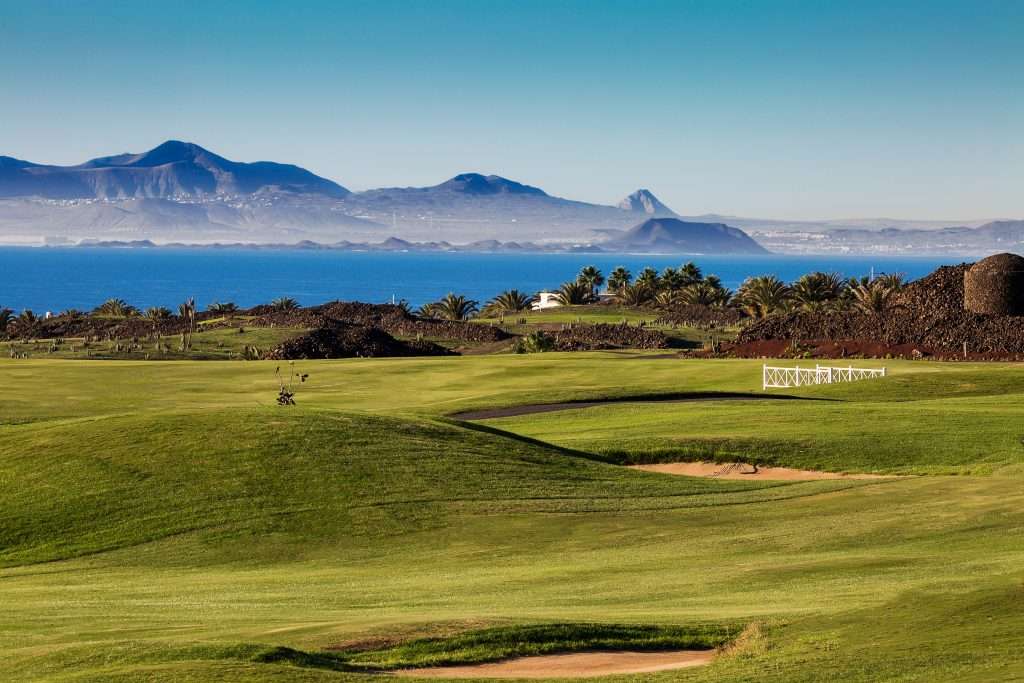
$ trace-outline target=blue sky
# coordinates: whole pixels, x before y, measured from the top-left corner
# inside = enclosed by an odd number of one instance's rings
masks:
[[[903,2],[829,1],[479,2],[64,2],[0,0],[0,153],[43,163],[74,164],[99,155],[147,149],[170,137],[194,141],[232,159],[295,162],[352,188],[434,184],[463,170],[497,173],[570,198],[609,204],[642,185],[679,212],[790,218],[888,217],[942,219],[1024,216],[1024,1]]]

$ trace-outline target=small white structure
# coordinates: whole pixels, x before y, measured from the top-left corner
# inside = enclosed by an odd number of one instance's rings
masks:
[[[562,305],[557,298],[557,292],[542,291],[537,294],[536,300],[531,305],[532,310],[537,311],[557,307]]]
[[[848,382],[886,376],[886,368],[877,369],[829,366],[822,366],[818,365],[813,368],[787,367],[775,367],[763,365],[763,389],[799,387],[799,386]]]

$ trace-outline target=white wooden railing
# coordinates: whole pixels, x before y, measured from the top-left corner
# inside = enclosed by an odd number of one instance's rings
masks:
[[[776,367],[763,365],[763,389],[798,387],[808,385],[829,384],[841,382],[848,382],[886,376],[886,371],[884,367],[880,369],[828,366],[817,366],[813,368],[789,367]]]

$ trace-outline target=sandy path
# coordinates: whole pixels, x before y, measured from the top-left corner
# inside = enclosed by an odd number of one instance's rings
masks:
[[[590,652],[524,657],[484,664],[397,670],[395,675],[407,677],[438,678],[579,678],[631,673],[643,673],[698,666],[710,663],[716,655],[715,650],[686,650],[663,652],[644,652],[622,651]]]
[[[801,481],[808,480],[841,479],[867,479],[892,478],[885,475],[867,474],[851,474],[794,469],[790,468],[759,466],[755,473],[753,467],[745,463],[678,462],[629,466],[633,469],[669,474],[724,479]]]

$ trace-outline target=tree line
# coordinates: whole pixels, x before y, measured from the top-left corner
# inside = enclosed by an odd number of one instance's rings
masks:
[[[553,292],[555,301],[566,306],[590,305],[600,300],[600,288],[605,284],[611,300],[624,306],[666,308],[692,305],[712,307],[736,307],[755,319],[792,311],[855,310],[867,313],[880,313],[889,306],[891,297],[905,285],[902,274],[884,274],[876,278],[843,278],[836,273],[811,272],[788,284],[772,274],[747,278],[735,292],[725,287],[715,274],[705,275],[696,263],[688,262],[677,268],[667,267],[660,272],[650,267],[643,268],[635,277],[626,267],[617,267],[606,276],[594,265],[582,267],[575,279],[563,283]],[[537,296],[509,288],[483,304],[460,294],[450,293],[438,301],[425,304],[415,312],[422,317],[462,321],[478,316],[497,317],[530,311]],[[118,319],[140,318],[156,323],[178,317],[194,325],[198,311],[194,299],[187,299],[175,311],[158,306],[141,310],[119,298],[110,298],[87,314],[73,309],[61,312],[61,316],[87,315]],[[28,308],[17,315],[9,308],[0,308],[0,334],[14,332],[21,336],[31,336],[43,320]],[[234,302],[212,302],[204,310],[211,315],[232,316],[241,310]],[[300,308],[298,301],[290,297],[279,297],[267,306],[271,312],[290,312]],[[414,312],[405,300],[396,304],[408,313]]]
[[[588,305],[599,301],[601,286],[607,284],[607,293],[613,302],[632,307],[672,308],[682,306],[735,307],[755,319],[792,311],[855,310],[866,313],[881,313],[890,303],[891,297],[904,286],[903,274],[884,274],[876,278],[842,278],[839,274],[818,271],[806,274],[791,283],[786,283],[773,274],[748,277],[735,292],[725,287],[715,274],[705,275],[696,263],[688,262],[677,268],[669,267],[660,272],[650,266],[643,269],[635,276],[623,266],[615,268],[607,277],[595,266],[589,265],[582,268],[575,279],[561,284],[553,293],[555,302],[567,306]],[[466,320],[478,315],[493,317],[530,311],[537,297],[511,288],[502,292],[481,306],[478,301],[452,293],[438,301],[422,306],[418,312],[421,316],[455,320]]]

